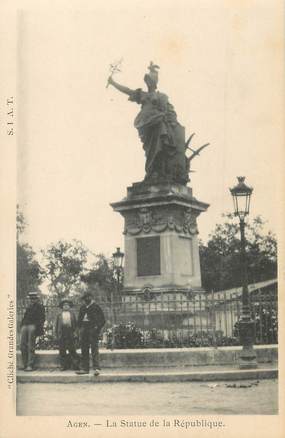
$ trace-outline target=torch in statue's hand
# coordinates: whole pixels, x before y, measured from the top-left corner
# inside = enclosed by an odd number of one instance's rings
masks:
[[[120,69],[123,59],[122,57],[120,60],[113,62],[115,63],[110,64],[110,76],[108,78],[107,85],[106,83],[106,87],[107,89],[112,80],[113,75],[116,73],[121,72],[121,69]]]

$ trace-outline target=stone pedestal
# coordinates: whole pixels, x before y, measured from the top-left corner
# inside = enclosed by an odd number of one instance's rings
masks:
[[[144,293],[148,291],[154,293],[165,293],[176,294],[180,292],[184,293],[190,290],[195,291],[201,291],[201,278],[198,239],[197,216],[208,208],[208,204],[199,201],[193,197],[191,188],[179,184],[165,183],[152,185],[144,183],[136,183],[127,189],[127,195],[122,201],[111,204],[112,208],[124,217],[125,253],[124,286],[123,294],[128,295]]]

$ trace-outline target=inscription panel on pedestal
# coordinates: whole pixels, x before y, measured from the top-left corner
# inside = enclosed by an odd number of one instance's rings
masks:
[[[146,276],[159,275],[161,274],[160,255],[160,236],[156,236],[152,237],[145,237],[136,239],[137,245],[137,276]]]

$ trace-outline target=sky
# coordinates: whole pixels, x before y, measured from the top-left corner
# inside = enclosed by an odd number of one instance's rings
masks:
[[[236,176],[246,176],[246,182],[253,188],[251,216],[260,215],[268,221],[268,227],[275,231],[281,226],[279,213],[282,156],[282,94],[279,87],[282,71],[280,56],[281,43],[278,28],[281,21],[273,2],[263,1],[228,2],[220,0],[211,1],[168,1],[146,2],[125,0],[105,6],[99,2],[92,7],[53,9],[24,8],[18,16],[18,75],[17,80],[18,116],[17,159],[18,176],[17,185],[18,201],[28,224],[24,238],[37,251],[60,239],[70,240],[74,238],[80,240],[93,252],[111,254],[117,246],[123,247],[123,219],[111,209],[110,203],[121,200],[126,194],[127,187],[144,178],[144,153],[133,122],[140,107],[113,88],[106,86],[110,63],[123,57],[122,70],[114,79],[131,88],[144,88],[143,77],[151,60],[160,66],[158,89],[167,94],[176,111],[180,123],[186,127],[186,135],[196,132],[192,145],[195,149],[208,141],[211,145],[202,152],[201,156],[192,161],[191,185],[195,198],[210,204],[209,209],[198,218],[200,237],[205,241],[224,212],[232,212],[232,200],[228,189],[236,183]]]

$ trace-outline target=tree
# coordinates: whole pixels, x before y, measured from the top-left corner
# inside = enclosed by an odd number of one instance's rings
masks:
[[[17,203],[16,216],[16,223],[17,237],[17,241],[19,240],[20,236],[24,231],[27,225],[26,221],[22,212],[20,209],[19,205]]]
[[[235,221],[233,214],[224,214],[225,221],[221,224],[217,224],[214,231],[209,237],[207,245],[200,243],[200,252],[202,283],[203,287],[208,291],[212,290],[216,291],[241,286],[242,280],[242,276],[240,260],[240,238],[239,223]],[[269,230],[266,234],[264,230],[265,221],[259,216],[247,223],[246,230],[246,244],[248,275],[248,282],[252,283],[269,279],[276,277],[277,273],[277,243],[275,235]]]
[[[87,248],[79,240],[73,240],[69,243],[61,240],[56,243],[49,245],[45,251],[42,251],[45,262],[45,275],[48,282],[48,286],[50,293],[60,299],[70,296],[74,296],[80,292],[82,288],[81,275],[85,272],[88,252]]]
[[[98,254],[96,261],[92,267],[86,274],[82,275],[82,280],[87,286],[89,291],[95,294],[98,298],[103,299],[107,299],[107,301],[110,301],[111,291],[115,289],[113,264],[112,260],[107,258],[104,254]]]
[[[27,225],[23,214],[17,204],[17,215],[16,219],[17,235],[17,251],[16,255],[17,263],[16,282],[17,292],[17,299],[20,300],[26,298],[27,294],[31,291],[36,291],[42,282],[43,270],[38,262],[35,257],[35,253],[30,245],[26,243],[20,242],[20,237],[24,231]]]

